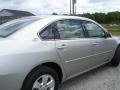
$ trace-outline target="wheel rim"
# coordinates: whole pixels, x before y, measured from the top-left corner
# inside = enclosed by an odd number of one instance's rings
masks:
[[[32,89],[33,90],[54,90],[55,86],[55,82],[54,78],[50,75],[43,75],[38,78],[37,79],[34,83]]]

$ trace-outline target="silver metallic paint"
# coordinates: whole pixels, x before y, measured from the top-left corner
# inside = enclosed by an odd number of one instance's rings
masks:
[[[42,63],[52,62],[57,64],[61,67],[63,75],[62,82],[63,82],[75,76],[92,69],[110,61],[114,55],[114,53],[117,47],[118,43],[116,39],[114,38],[85,38],[81,39],[63,40],[55,40],[45,41],[40,39],[38,35],[38,31],[39,33],[45,27],[51,23],[58,20],[69,19],[74,19],[85,20],[93,22],[95,21],[88,19],[80,17],[68,16],[53,16],[47,18],[41,19],[26,27],[22,29],[10,36],[6,38],[0,38],[0,90],[20,90],[24,81],[24,80],[31,70],[39,65],[44,64]],[[99,45],[94,45],[92,44],[97,42],[96,41],[99,42]],[[62,45],[65,44],[66,46]]]

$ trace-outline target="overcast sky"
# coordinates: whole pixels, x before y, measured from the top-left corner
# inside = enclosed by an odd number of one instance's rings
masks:
[[[69,4],[70,0],[0,0],[0,10],[3,9],[10,9],[25,10],[32,12],[35,14],[39,15],[42,14],[50,14],[54,12],[61,14],[66,13],[68,14],[69,12]],[[76,5],[77,9],[77,13],[87,13],[102,12],[116,11],[120,11],[120,0],[77,0],[77,4]]]

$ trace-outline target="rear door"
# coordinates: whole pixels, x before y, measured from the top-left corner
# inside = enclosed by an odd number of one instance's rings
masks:
[[[63,65],[68,76],[69,76],[80,73],[81,72],[89,68],[91,63],[91,59],[89,57],[91,54],[91,46],[92,46],[90,41],[87,37],[86,39],[85,37],[84,31],[81,24],[83,22],[79,20],[61,20],[57,22],[56,21],[57,29],[60,35],[60,39],[56,39],[56,45],[57,51],[63,63]]]

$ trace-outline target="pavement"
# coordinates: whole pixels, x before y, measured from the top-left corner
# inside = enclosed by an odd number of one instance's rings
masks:
[[[120,90],[120,65],[117,67],[113,67],[107,64],[107,65],[102,66],[98,68],[83,74],[69,80],[60,85],[59,90]]]

